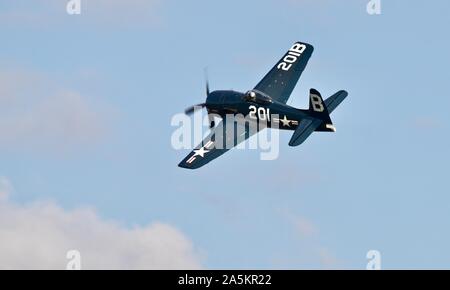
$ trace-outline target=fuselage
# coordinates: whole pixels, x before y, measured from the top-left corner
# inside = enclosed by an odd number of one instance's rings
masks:
[[[209,93],[206,102],[209,113],[216,114],[223,118],[227,115],[235,115],[240,114],[250,120],[267,122],[267,126],[272,127],[277,124],[279,129],[294,130],[296,129],[302,119],[310,118],[308,111],[297,109],[286,104],[275,101],[268,96],[258,91],[254,90],[244,93],[228,90],[219,90]]]

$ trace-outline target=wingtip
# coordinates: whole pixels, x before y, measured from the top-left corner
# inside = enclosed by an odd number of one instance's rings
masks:
[[[305,45],[310,46],[312,47],[313,45],[307,42],[303,41],[299,41],[301,40],[297,41],[296,43],[300,43]]]
[[[308,47],[310,47],[308,48],[312,51],[314,50],[314,46],[309,43],[301,41],[296,41],[295,43],[306,45]]]
[[[340,93],[345,94],[347,96],[348,96],[348,92],[345,90],[341,90]]]
[[[186,162],[183,161],[179,163],[178,166],[178,167],[186,169],[190,169],[191,170],[199,168],[200,167],[193,165],[195,166],[190,165]]]
[[[189,165],[188,167],[186,163],[187,162],[180,162],[178,165],[178,167],[183,168],[190,169]]]

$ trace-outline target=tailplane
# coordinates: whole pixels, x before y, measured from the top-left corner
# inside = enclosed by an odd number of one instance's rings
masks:
[[[340,91],[330,97],[324,101],[320,93],[314,89],[310,89],[309,115],[313,118],[307,118],[301,121],[299,125],[296,129],[289,143],[290,146],[297,146],[303,143],[314,131],[331,132],[335,132],[336,130],[332,122],[329,114],[347,97],[348,93],[345,91]]]

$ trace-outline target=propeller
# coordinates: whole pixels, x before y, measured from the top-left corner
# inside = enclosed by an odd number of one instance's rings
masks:
[[[208,73],[207,66],[204,70],[205,77],[206,89],[206,96],[208,97],[210,92],[209,83],[208,77]]]
[[[197,106],[202,108],[207,107],[206,103],[201,103],[199,104],[188,107],[185,111],[185,114],[188,115],[190,115],[194,113]],[[207,68],[204,69],[206,88],[206,97],[208,97],[210,93],[209,82],[208,77],[208,73]]]
[[[185,114],[188,115],[192,115],[190,114],[194,113],[196,108],[201,107],[201,108],[206,107],[206,103],[199,103],[201,104],[197,104],[189,107],[185,110]]]

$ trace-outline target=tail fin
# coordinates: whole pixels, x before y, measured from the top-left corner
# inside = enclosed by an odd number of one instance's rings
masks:
[[[335,94],[324,101],[322,98],[320,93],[315,89],[311,89],[310,92],[309,113],[313,118],[309,119],[305,119],[301,121],[299,125],[295,131],[289,143],[290,146],[297,146],[303,143],[314,131],[335,132],[336,130],[331,121],[329,114],[331,112],[347,97],[348,93],[345,91],[340,91]]]
[[[332,122],[329,114],[328,109],[320,93],[316,90],[312,88],[310,90],[309,111],[312,116],[323,121],[319,127],[314,131],[335,132],[336,130]]]

